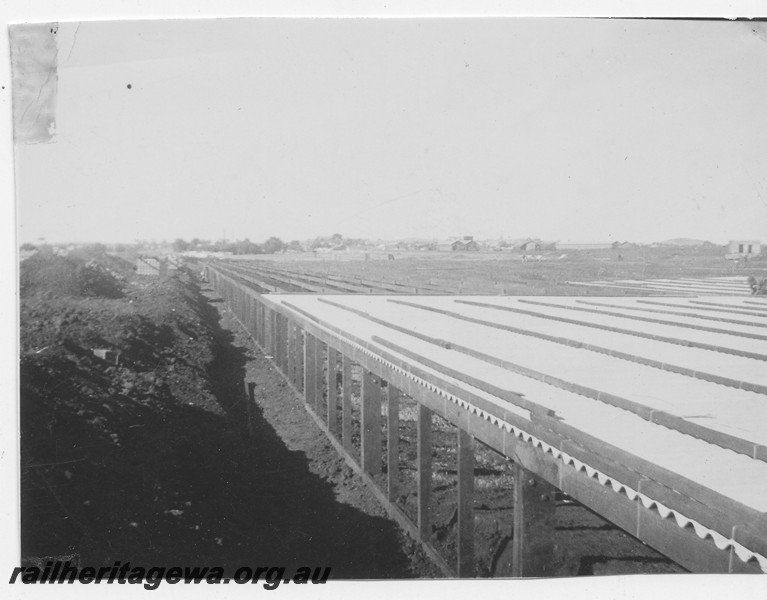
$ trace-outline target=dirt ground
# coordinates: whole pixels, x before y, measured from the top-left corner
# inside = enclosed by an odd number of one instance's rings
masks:
[[[240,566],[331,566],[331,578],[402,578],[438,575],[419,550],[383,513],[368,491],[335,454],[298,404],[290,404],[282,381],[273,376],[271,364],[244,341],[221,302],[210,293],[201,294],[195,279],[183,271],[165,281],[135,276],[127,266],[103,256],[88,267],[85,260],[42,257],[22,267],[21,332],[21,503],[22,555],[27,563],[41,557],[68,556],[83,565],[110,565],[116,560],[137,565],[220,565],[231,571]],[[254,381],[264,416],[250,436],[243,422],[246,381]]]

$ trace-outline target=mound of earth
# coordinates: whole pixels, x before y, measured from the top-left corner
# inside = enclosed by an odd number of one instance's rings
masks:
[[[83,566],[111,565],[117,560],[137,565],[223,566],[229,573],[241,566],[331,566],[331,578],[401,578],[429,574],[430,565],[416,568],[403,547],[403,533],[385,518],[359,482],[341,503],[328,473],[343,474],[347,484],[355,479],[339,457],[324,452],[321,471],[303,451],[290,450],[266,420],[256,418],[250,431],[245,427],[246,366],[253,357],[243,348],[232,344],[233,334],[222,327],[216,299],[202,295],[193,271],[183,270],[166,279],[137,276],[127,263],[105,256],[63,257],[39,254],[23,262],[20,306],[21,520],[22,558],[31,565],[46,557],[68,557]]]

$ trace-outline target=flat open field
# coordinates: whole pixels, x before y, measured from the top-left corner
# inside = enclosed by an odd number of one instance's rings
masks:
[[[570,283],[600,280],[630,280],[696,278],[748,276],[764,277],[767,273],[767,260],[752,260],[748,263],[726,260],[724,248],[716,246],[695,247],[634,247],[617,250],[582,250],[563,252],[551,251],[528,255],[525,261],[521,253],[503,252],[407,252],[396,253],[374,252],[367,254],[351,252],[335,252],[227,257],[225,264],[259,271],[267,285],[264,291],[344,293],[365,292],[364,286],[382,286],[373,293],[387,293],[541,295],[577,296],[586,295],[636,295],[663,294],[657,291],[644,293],[622,288],[602,289],[586,287]],[[360,286],[359,290],[335,287],[345,282]],[[310,287],[302,289],[300,283],[308,283]]]

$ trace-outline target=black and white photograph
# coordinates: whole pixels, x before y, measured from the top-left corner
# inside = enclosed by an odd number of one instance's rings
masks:
[[[677,587],[692,574],[715,575],[720,588],[767,569],[767,21],[748,17],[430,14],[366,15],[202,15],[198,18],[62,18],[47,17],[7,23],[8,74],[0,93],[10,123],[12,272],[8,364],[18,383],[6,398],[13,456],[12,564],[0,576],[14,595],[40,584],[79,582],[107,593],[164,589],[168,593],[245,591],[327,595],[338,581],[363,581],[357,593],[402,580],[556,580],[666,581]]]

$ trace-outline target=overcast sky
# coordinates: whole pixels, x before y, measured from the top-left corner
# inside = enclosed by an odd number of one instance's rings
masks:
[[[391,239],[403,237],[446,238],[462,234],[485,238],[534,236],[561,241],[657,241],[678,236],[724,242],[731,238],[767,239],[767,23],[569,19],[235,19],[230,20],[61,23],[58,34],[58,81],[55,137],[48,143],[16,144],[19,241],[124,241],[185,238],[263,240],[272,234],[288,240],[340,233],[346,236]]]

